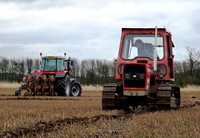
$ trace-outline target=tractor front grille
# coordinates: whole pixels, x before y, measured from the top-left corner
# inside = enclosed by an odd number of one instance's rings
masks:
[[[145,65],[125,65],[124,68],[124,86],[130,88],[145,88],[146,74]]]

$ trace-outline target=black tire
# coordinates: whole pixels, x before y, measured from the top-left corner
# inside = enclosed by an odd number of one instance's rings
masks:
[[[82,90],[80,83],[76,81],[73,81],[71,85],[71,95],[69,96],[81,96]]]
[[[21,96],[21,91],[18,89],[16,89],[15,94],[15,96]]]
[[[70,90],[70,79],[69,75],[66,75],[66,77],[62,79],[59,79],[57,82],[57,87],[56,85],[57,91],[58,96],[70,96],[71,95]]]
[[[29,96],[29,94],[30,93],[26,92],[25,91],[24,96]]]

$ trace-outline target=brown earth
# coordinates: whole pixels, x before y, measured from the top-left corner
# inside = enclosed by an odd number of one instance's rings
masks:
[[[96,91],[92,92],[88,91],[83,91],[82,97],[53,97],[47,96],[23,97],[25,96],[17,97],[14,96],[14,89],[8,88],[0,88],[0,138],[5,136],[10,137],[28,136],[47,137],[72,137],[76,136],[91,137],[99,137],[116,136],[129,137],[136,136],[165,137],[196,136],[200,136],[200,117],[199,113],[200,105],[200,92],[187,92],[181,93],[181,109],[173,111],[159,111],[155,112],[141,111],[138,110],[135,114],[125,114],[121,111],[101,111],[101,91]],[[162,126],[151,131],[150,131],[154,125]],[[163,123],[167,120],[167,123]]]

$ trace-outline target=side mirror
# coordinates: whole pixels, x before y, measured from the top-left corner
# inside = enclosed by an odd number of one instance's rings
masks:
[[[64,70],[66,70],[67,72],[68,69],[66,61],[64,64]]]
[[[67,67],[67,71],[71,71],[71,61],[68,60],[66,66],[67,64],[66,69]]]
[[[71,61],[71,66],[74,66],[74,61]]]

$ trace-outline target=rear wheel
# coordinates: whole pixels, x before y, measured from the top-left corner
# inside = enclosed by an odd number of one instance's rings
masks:
[[[29,92],[25,92],[24,95],[25,96],[30,96]]]
[[[81,96],[82,90],[80,83],[76,81],[74,81],[71,85],[71,96]]]
[[[65,75],[67,76],[63,79],[59,79],[57,83],[57,92],[58,96],[70,96],[71,95],[70,90],[70,79],[69,75]]]

